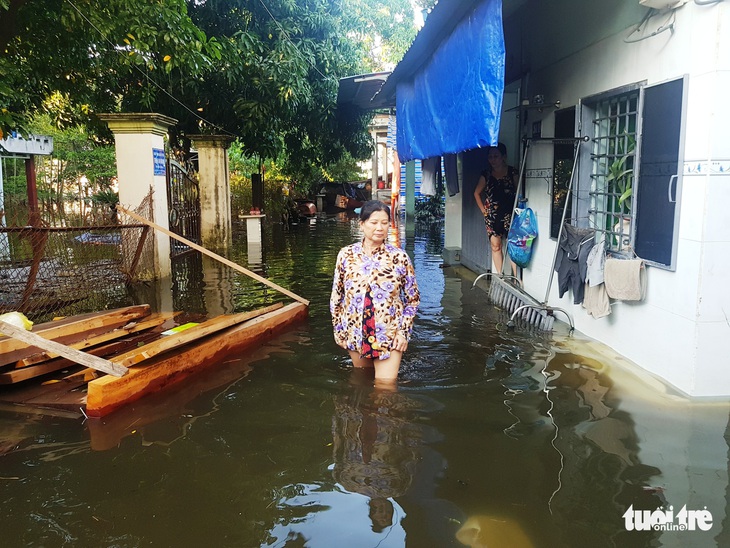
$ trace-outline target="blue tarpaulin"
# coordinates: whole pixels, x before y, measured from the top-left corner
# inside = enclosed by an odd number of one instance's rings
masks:
[[[396,90],[397,136],[397,151],[401,161],[427,158],[497,144],[504,85],[504,63],[505,51],[502,23],[501,0],[485,0],[458,24],[450,36],[441,43],[427,63],[410,81],[398,83]]]

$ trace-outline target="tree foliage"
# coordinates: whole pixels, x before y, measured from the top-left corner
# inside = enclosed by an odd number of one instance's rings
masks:
[[[364,72],[398,60],[413,37],[412,9],[408,0],[115,0],[0,0],[0,131],[26,128],[31,115],[47,112],[59,128],[81,123],[101,135],[110,135],[92,115],[102,112],[159,112],[179,120],[172,144],[186,148],[186,135],[204,133],[231,134],[240,140],[244,155],[261,158],[285,158],[287,171],[303,175],[313,165],[326,166],[347,155],[360,159],[369,153],[369,139],[364,129],[370,118],[364,113],[343,113],[336,108],[338,78]],[[58,97],[56,108],[49,107],[48,98]]]

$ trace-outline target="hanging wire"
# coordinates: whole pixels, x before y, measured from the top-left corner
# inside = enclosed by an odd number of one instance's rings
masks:
[[[641,29],[652,17],[658,13],[658,11],[652,8],[647,13],[644,17],[623,40],[626,43],[634,43],[642,41],[655,36],[667,30],[673,30],[676,19],[676,9],[672,9],[668,18],[654,31],[650,34],[632,39],[630,37]]]

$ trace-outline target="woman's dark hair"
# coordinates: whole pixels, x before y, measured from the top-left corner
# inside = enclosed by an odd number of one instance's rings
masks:
[[[378,200],[371,200],[366,202],[365,202],[361,208],[360,215],[360,222],[365,222],[374,212],[381,211],[385,211],[390,219],[390,207],[383,202]]]
[[[506,146],[502,143],[500,142],[496,145],[491,146],[488,148],[493,149],[497,149],[503,157],[507,155],[507,151]]]

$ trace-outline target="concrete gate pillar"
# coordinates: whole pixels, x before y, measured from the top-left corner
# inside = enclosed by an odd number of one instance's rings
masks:
[[[166,184],[166,161],[164,139],[169,127],[176,124],[178,120],[156,113],[108,113],[97,115],[100,119],[106,122],[114,135],[115,141],[120,203],[123,207],[137,208],[152,188],[153,193],[152,222],[169,229],[168,218],[169,214]],[[168,278],[171,272],[170,249],[170,238],[163,233],[155,230],[151,234],[154,250],[154,277],[159,278]]]
[[[229,167],[227,150],[233,138],[229,136],[217,135],[202,135],[198,136],[189,136],[198,152],[199,164],[199,177],[201,216],[201,245],[212,250],[224,250],[230,247],[232,240],[231,205],[229,178]]]

